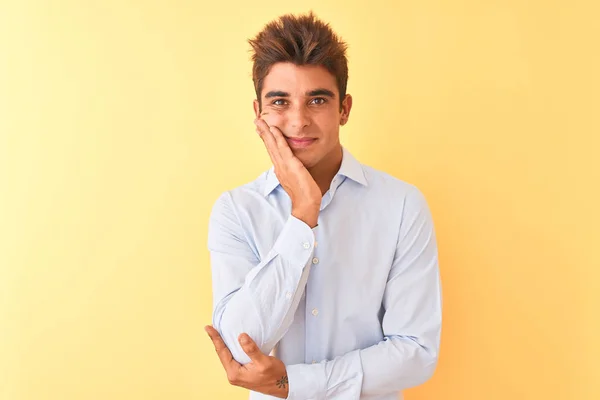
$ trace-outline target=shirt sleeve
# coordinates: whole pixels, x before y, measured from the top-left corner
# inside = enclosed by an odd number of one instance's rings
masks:
[[[387,282],[382,305],[385,311],[382,322],[384,340],[370,347],[355,350],[328,361],[317,364],[299,364],[287,366],[289,385],[289,400],[330,399],[357,400],[362,396],[367,397],[394,393],[422,384],[432,376],[437,363],[440,342],[442,301],[437,248],[432,218],[423,195],[416,188],[406,198],[397,246],[392,267]]]
[[[307,224],[293,216],[289,216],[272,248],[265,257],[259,259],[248,242],[246,235],[238,220],[230,194],[226,192],[214,203],[209,222],[208,245],[210,253],[213,288],[213,326],[220,334],[236,361],[244,365],[251,361],[241,348],[238,338],[241,333],[247,333],[257,344],[264,354],[269,354],[275,345],[283,336],[289,328],[307,282],[311,264],[310,261],[314,252],[315,230],[310,228]]]

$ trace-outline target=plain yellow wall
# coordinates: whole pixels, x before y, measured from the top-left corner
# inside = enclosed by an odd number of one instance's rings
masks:
[[[432,381],[407,392],[407,400],[599,399],[600,371],[600,236],[599,232],[600,34],[597,21],[600,9],[596,1],[427,1],[374,2],[354,1],[252,2],[152,1],[0,1],[0,400],[159,399],[246,399],[247,391],[229,386],[202,326],[211,321],[211,287],[206,240],[209,209],[220,192],[250,181],[270,166],[262,144],[254,133],[248,38],[281,13],[314,10],[349,42],[350,90],[355,100],[350,122],[342,131],[342,142],[364,163],[389,172],[420,187],[430,202],[438,233],[444,294],[444,319],[440,365]]]

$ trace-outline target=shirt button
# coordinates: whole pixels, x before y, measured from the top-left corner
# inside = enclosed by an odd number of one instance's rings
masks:
[[[317,264],[319,261],[320,260],[316,257],[312,259],[312,263],[315,264]]]
[[[291,299],[292,295],[291,292],[287,292],[286,294],[286,298],[289,299]]]
[[[319,312],[318,309],[317,310],[316,308],[312,310],[312,314],[313,316],[317,316]]]
[[[310,244],[308,242],[304,242],[303,244],[303,248],[305,249],[309,249],[310,248]]]

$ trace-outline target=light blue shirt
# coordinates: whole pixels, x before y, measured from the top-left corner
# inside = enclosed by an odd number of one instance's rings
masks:
[[[291,200],[280,184],[272,168],[250,183],[223,193],[214,204],[209,223],[208,246],[210,251],[213,285],[213,324],[238,362],[244,364],[250,361],[236,339],[243,332],[249,333],[264,353],[280,358],[286,366],[289,382],[289,399],[396,400],[402,390],[423,383],[431,377],[437,364],[441,326],[441,292],[436,241],[432,219],[426,200],[416,187],[359,162],[343,147],[342,165],[322,199],[317,226],[312,229],[305,223],[291,215]],[[276,399],[271,396],[250,392],[250,399]]]

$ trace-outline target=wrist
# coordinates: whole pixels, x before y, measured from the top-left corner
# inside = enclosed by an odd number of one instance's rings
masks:
[[[281,362],[283,366],[283,371],[276,374],[276,389],[271,393],[266,393],[278,398],[287,399],[289,395],[289,384],[288,377],[285,365]]]
[[[317,227],[319,212],[319,207],[313,207],[304,207],[292,208],[292,215],[300,220],[304,222],[311,228]]]

